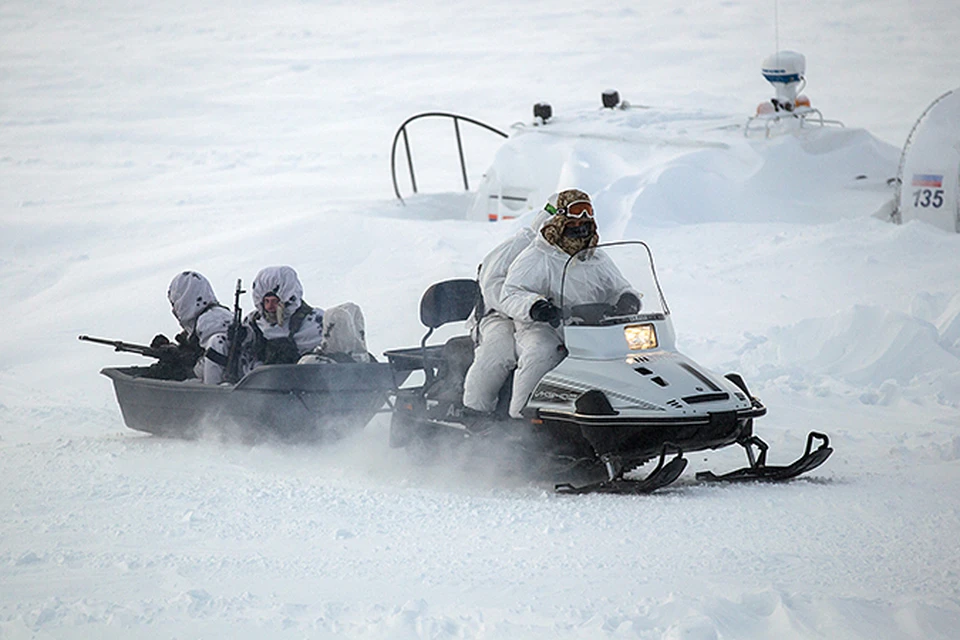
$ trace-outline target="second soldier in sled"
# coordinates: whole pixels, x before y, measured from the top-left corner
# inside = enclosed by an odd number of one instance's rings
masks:
[[[252,285],[252,295],[256,308],[244,321],[245,336],[241,362],[244,374],[262,365],[297,363],[301,357],[317,348],[323,340],[323,310],[312,307],[303,300],[303,287],[295,270],[288,266],[273,266],[262,269],[256,276]]]

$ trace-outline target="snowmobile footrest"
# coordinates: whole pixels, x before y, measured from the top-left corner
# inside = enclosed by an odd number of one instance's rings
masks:
[[[574,495],[594,493],[631,494],[647,494],[673,483],[682,473],[688,462],[680,451],[670,462],[665,462],[666,450],[665,446],[656,468],[645,478],[637,480],[623,478],[622,474],[615,478],[605,481],[585,485],[578,487],[568,483],[555,485],[556,493]]]
[[[819,466],[833,453],[833,449],[829,446],[829,439],[825,434],[817,432],[811,432],[808,436],[804,454],[790,465],[781,466],[765,465],[765,456],[761,455],[760,461],[747,467],[721,475],[717,475],[710,471],[697,472],[696,480],[708,482],[774,481],[781,481],[794,478]],[[813,450],[814,440],[820,440],[821,444],[817,449]]]

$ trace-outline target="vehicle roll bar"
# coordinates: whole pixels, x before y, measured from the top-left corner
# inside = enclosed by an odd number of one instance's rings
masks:
[[[395,196],[403,203],[403,198],[400,193],[397,177],[396,154],[398,144],[402,136],[412,189],[415,195],[418,191],[407,129],[407,125],[416,120],[430,117],[449,118],[453,121],[463,182],[465,191],[469,191],[469,186],[460,130],[460,120],[475,125],[505,138],[509,135],[492,126],[466,116],[445,112],[424,112],[410,117],[401,124],[394,137],[391,152],[391,172]]]

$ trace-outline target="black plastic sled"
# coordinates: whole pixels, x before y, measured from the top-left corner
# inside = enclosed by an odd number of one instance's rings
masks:
[[[337,438],[362,429],[384,405],[393,386],[392,369],[385,363],[356,363],[342,364],[315,364],[268,365],[255,369],[234,385],[206,385],[195,379],[183,381],[158,380],[141,376],[147,367],[104,368],[100,373],[112,379],[124,422],[128,428],[161,436],[184,438],[197,438],[209,432],[233,434],[246,440],[273,439],[288,441],[319,441]]]

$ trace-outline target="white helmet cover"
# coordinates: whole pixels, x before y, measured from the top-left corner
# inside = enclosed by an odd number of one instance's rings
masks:
[[[299,308],[302,302],[303,290],[302,285],[295,270],[288,266],[274,266],[263,268],[256,276],[252,285],[252,294],[254,303],[261,314],[264,314],[263,301],[265,296],[272,293],[279,298],[284,308],[283,316],[288,317]]]
[[[204,276],[194,271],[184,271],[174,277],[169,286],[167,295],[172,307],[172,311],[183,328],[191,327],[199,314],[210,306],[219,304],[210,283]]]

